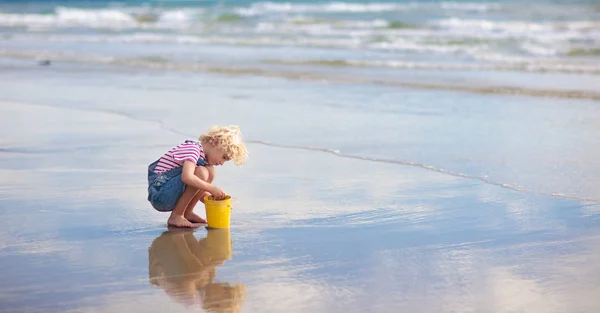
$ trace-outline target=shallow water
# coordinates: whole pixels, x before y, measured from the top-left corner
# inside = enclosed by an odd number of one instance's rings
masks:
[[[600,135],[595,125],[600,124],[597,101],[519,96],[483,95],[464,92],[378,86],[369,84],[352,84],[288,80],[251,76],[231,76],[172,71],[159,71],[128,67],[107,67],[102,65],[56,64],[50,68],[38,67],[22,59],[6,66],[0,79],[5,87],[4,99],[8,100],[114,114],[124,119],[139,122],[151,122],[174,134],[196,137],[205,124],[238,124],[247,129],[249,141],[280,146],[330,151],[341,156],[414,166],[531,193],[584,200],[598,201],[600,194],[595,182],[600,175],[597,160],[600,156]],[[75,80],[79,86],[73,90],[71,83]],[[32,93],[32,85],[39,89]],[[120,137],[118,130],[113,136]]]
[[[1,123],[6,129],[1,138],[0,166],[4,179],[0,186],[2,213],[0,232],[1,312],[125,312],[134,311],[281,312],[382,312],[407,310],[418,312],[591,312],[598,310],[599,208],[598,202],[563,199],[512,190],[422,167],[341,157],[327,152],[250,143],[251,162],[239,169],[228,165],[219,170],[217,183],[234,196],[230,259],[219,243],[213,250],[208,243],[221,240],[201,228],[192,233],[165,233],[165,215],[152,210],[145,199],[145,166],[174,143],[205,128],[196,115],[221,124],[230,121],[241,125],[248,139],[293,145],[341,149],[340,153],[386,157],[386,153],[424,157],[429,155],[415,147],[440,146],[449,138],[432,131],[443,118],[455,120],[442,129],[448,134],[468,134],[467,120],[477,125],[495,103],[489,97],[484,108],[471,96],[457,93],[455,103],[450,92],[437,107],[408,106],[413,100],[437,97],[429,91],[404,90],[405,106],[390,106],[386,115],[377,114],[378,107],[367,110],[361,96],[368,98],[381,91],[380,87],[362,86],[359,91],[347,86],[218,76],[72,66],[28,67],[12,62],[13,69],[2,71]],[[533,99],[514,97],[521,104],[498,115],[520,126],[528,109],[571,126],[555,130],[582,132],[582,124],[568,124],[579,107],[536,103]],[[454,161],[468,169],[493,168],[491,150],[480,163],[446,155],[467,149],[479,150],[467,140],[454,150],[439,148],[429,157],[436,162]],[[512,164],[500,172],[532,178],[535,182],[569,186],[531,167],[521,173]],[[525,135],[532,140],[554,130],[550,127],[537,134],[534,128],[513,135],[507,144]],[[363,131],[377,127],[372,144],[354,145],[373,133]],[[524,151],[503,145],[498,158]],[[559,143],[556,148],[545,160],[563,160]],[[564,173],[583,190],[580,176]],[[593,135],[574,137],[580,146]],[[480,125],[479,137],[493,132]],[[297,97],[283,97],[292,91]],[[537,144],[536,149],[551,149]]]

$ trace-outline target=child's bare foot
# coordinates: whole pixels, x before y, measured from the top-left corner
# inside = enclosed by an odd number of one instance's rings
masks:
[[[193,212],[189,212],[191,213],[186,213],[185,217],[189,222],[194,223],[206,224],[207,222],[207,221]]]
[[[190,228],[195,226],[188,220],[182,216],[178,215],[173,215],[175,216],[170,216],[167,223],[169,224],[167,225],[178,227],[183,227]]]

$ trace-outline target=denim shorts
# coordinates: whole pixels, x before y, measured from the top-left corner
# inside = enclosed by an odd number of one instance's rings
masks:
[[[182,167],[175,168],[164,173],[158,174],[153,171],[158,161],[156,161],[148,166],[148,200],[157,211],[164,212],[168,212],[173,210],[179,199],[185,190],[186,186],[181,179]],[[206,161],[200,158],[197,163],[197,166],[205,166],[207,165]]]

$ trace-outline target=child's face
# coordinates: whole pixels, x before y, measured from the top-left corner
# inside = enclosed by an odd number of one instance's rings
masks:
[[[226,153],[222,150],[220,146],[211,144],[207,144],[204,148],[205,155],[209,166],[216,166],[223,165],[225,162],[230,160]]]

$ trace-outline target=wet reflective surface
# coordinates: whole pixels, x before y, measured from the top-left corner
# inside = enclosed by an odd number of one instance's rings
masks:
[[[155,115],[164,115],[166,120],[201,113],[203,108],[177,108],[149,100],[146,107],[128,103],[140,90],[116,91],[111,87],[78,82],[95,92],[86,94],[75,88],[73,94],[82,105],[61,105],[32,92],[30,102],[1,100],[0,123],[5,126],[0,137],[0,269],[0,312],[402,312],[595,312],[600,310],[600,204],[517,191],[475,180],[413,166],[345,158],[326,152],[250,144],[251,161],[241,169],[229,165],[219,169],[216,182],[233,196],[232,228],[228,231],[198,229],[192,232],[166,229],[166,215],[152,210],[145,199],[145,166],[195,126],[146,121]],[[134,118],[113,112],[115,104],[98,105],[93,97],[112,97],[142,117]],[[46,78],[34,90],[67,89],[60,79]],[[273,124],[292,122],[286,119],[247,127],[265,133]],[[562,177],[531,174],[539,183],[559,181]],[[578,182],[577,173],[563,172],[571,182]],[[435,142],[441,135],[432,133],[426,141]],[[593,188],[597,176],[592,179],[581,185]],[[230,108],[226,106],[213,109],[224,115]],[[465,161],[470,167],[489,166]],[[353,120],[353,112],[339,118]],[[586,140],[596,140],[591,130]],[[508,148],[506,155],[518,153]]]
[[[165,294],[186,306],[198,306],[209,312],[239,312],[246,293],[244,285],[240,284],[235,285],[225,282],[214,281],[217,275],[217,268],[226,261],[231,259],[232,255],[230,233],[230,229],[209,229],[205,237],[198,240],[191,230],[180,230],[175,228],[162,234],[154,240],[149,248],[148,258],[149,266],[149,279],[152,284],[164,290]]]

